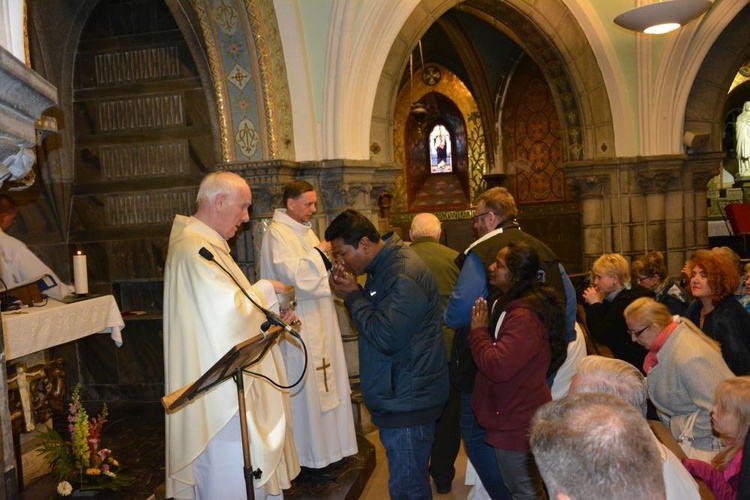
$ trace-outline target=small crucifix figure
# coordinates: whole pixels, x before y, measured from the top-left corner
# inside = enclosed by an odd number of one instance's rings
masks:
[[[327,380],[327,373],[326,369],[330,367],[331,367],[330,363],[326,363],[326,357],[322,358],[322,364],[320,367],[316,368],[316,371],[322,370],[323,371],[324,381],[325,391],[329,393],[329,390]]]

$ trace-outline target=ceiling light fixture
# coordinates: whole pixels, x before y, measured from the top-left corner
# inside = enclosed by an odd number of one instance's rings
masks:
[[[616,17],[613,21],[620,26],[629,30],[651,34],[660,34],[667,33],[681,27],[695,19],[710,9],[712,2],[708,0],[670,0],[653,3],[632,9]]]

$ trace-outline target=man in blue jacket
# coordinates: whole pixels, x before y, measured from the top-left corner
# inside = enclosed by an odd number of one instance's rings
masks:
[[[343,300],[359,335],[360,376],[363,398],[374,423],[378,426],[389,464],[389,491],[392,499],[431,499],[428,464],[435,431],[435,422],[440,415],[448,395],[447,361],[441,328],[440,296],[434,276],[424,262],[392,232],[381,238],[373,223],[355,210],[346,210],[332,221],[325,233],[325,239],[331,242],[335,262],[330,278],[331,290]],[[363,288],[357,283],[356,276],[367,273],[367,281]]]

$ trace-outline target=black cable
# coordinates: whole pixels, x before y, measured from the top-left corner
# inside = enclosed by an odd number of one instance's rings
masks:
[[[225,267],[215,260],[214,255],[205,246],[199,250],[199,254],[207,261],[215,263],[234,283],[248,300],[259,310],[265,314],[267,320],[261,327],[261,332],[265,337],[265,333],[271,325],[278,326],[300,341],[304,351],[305,357],[304,368],[299,378],[294,384],[287,386],[283,386],[279,384],[262,374],[245,369],[242,369],[243,373],[259,377],[266,380],[276,387],[283,389],[291,389],[300,383],[304,379],[308,364],[308,353],[305,342],[302,339],[300,334],[293,329],[290,325],[286,324],[280,316],[257,303],[245,290],[235,277]],[[262,351],[260,355],[248,367],[258,361],[269,349],[271,344],[268,344]]]
[[[281,385],[272,380],[268,377],[262,374],[255,372],[251,371],[248,369],[243,369],[243,372],[249,375],[256,376],[262,378],[266,380],[274,386],[281,389],[289,389],[293,388],[299,384],[303,379],[305,375],[307,369],[308,363],[308,353],[305,342],[301,341],[304,353],[304,360],[305,358],[303,369],[301,374],[297,381],[290,385],[286,386]],[[267,351],[271,344],[269,344],[260,354],[257,359],[260,359]]]

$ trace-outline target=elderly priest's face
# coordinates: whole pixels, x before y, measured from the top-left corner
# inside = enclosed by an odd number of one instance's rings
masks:
[[[245,184],[239,186],[235,193],[222,194],[218,196],[215,205],[218,212],[218,227],[214,228],[224,239],[229,240],[235,235],[239,227],[250,220],[249,214],[248,210],[252,203],[252,194],[249,186]]]

